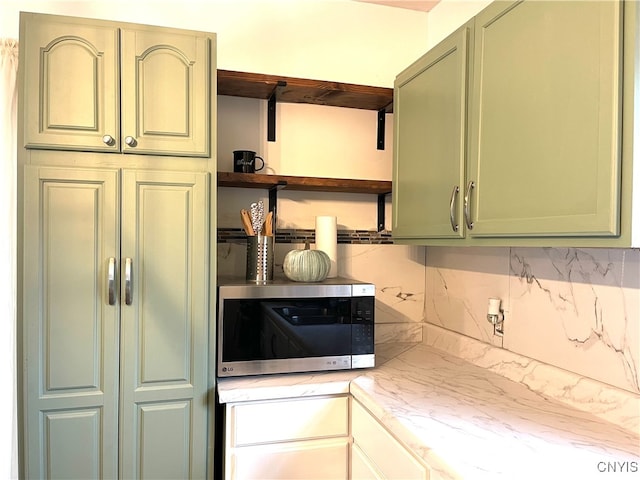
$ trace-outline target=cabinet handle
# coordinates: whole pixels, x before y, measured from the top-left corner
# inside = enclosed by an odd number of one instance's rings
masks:
[[[107,285],[107,289],[108,305],[115,305],[115,292],[116,260],[114,257],[110,257],[108,262]]]
[[[108,135],[104,135],[102,138],[103,143],[109,146],[111,146],[115,145],[116,142],[114,137],[110,135],[106,134]]]
[[[132,305],[132,258],[126,258],[125,261],[125,305]]]
[[[450,221],[452,229],[455,233],[459,230],[459,226],[455,220],[455,206],[457,195],[459,192],[459,186],[455,185],[453,189],[451,194],[450,203]]]
[[[465,221],[466,225],[469,230],[473,229],[474,224],[471,220],[470,209],[470,200],[471,190],[475,187],[475,183],[473,181],[469,181],[467,187],[465,194],[464,201],[464,213]]]
[[[131,136],[126,136],[125,138],[125,142],[128,146],[133,147],[137,146],[137,142],[135,138]]]

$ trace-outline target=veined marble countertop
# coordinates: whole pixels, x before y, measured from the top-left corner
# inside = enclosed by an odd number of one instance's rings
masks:
[[[353,379],[362,374],[362,371],[351,370],[347,371],[308,373],[293,373],[289,374],[219,378],[217,389],[220,403],[230,403],[246,401],[253,401],[321,395],[328,395],[350,393],[350,383]]]
[[[633,432],[536,392],[524,385],[426,344],[416,344],[380,366],[370,370],[312,374],[297,374],[221,379],[218,384],[219,397],[222,403],[327,394],[350,393],[360,402],[406,446],[432,469],[431,479],[571,479],[640,478],[640,432]]]

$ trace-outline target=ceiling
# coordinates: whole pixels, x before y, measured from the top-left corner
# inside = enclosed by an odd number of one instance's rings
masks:
[[[418,11],[427,12],[431,10],[440,0],[358,0],[366,3],[370,3],[394,7],[414,10]]]

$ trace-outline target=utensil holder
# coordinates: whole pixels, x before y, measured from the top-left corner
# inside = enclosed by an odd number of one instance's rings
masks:
[[[273,280],[274,260],[274,236],[255,235],[247,237],[247,253],[246,276],[246,280],[258,283],[264,283]]]

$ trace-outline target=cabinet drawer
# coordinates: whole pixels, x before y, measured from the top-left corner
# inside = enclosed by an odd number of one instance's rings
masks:
[[[270,442],[275,442],[344,436],[349,436],[348,413],[348,396],[341,397],[325,397],[279,401],[233,404],[227,405],[227,434],[232,446],[239,446]]]
[[[260,445],[233,449],[227,464],[227,478],[238,480],[346,480],[348,476],[349,442],[347,438],[335,439],[316,440],[283,444]]]
[[[354,445],[360,448],[369,460],[386,479],[411,479],[416,480],[420,479],[429,480],[429,473],[427,468],[423,465],[411,454],[363,407],[358,402],[352,401],[352,430]]]

